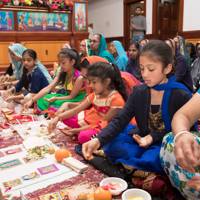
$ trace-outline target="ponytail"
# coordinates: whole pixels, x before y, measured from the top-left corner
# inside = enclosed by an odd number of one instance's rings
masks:
[[[127,96],[128,96],[126,92],[126,89],[122,78],[121,75],[119,68],[114,64],[111,64],[116,74],[116,75],[113,81],[115,89],[120,93],[125,101],[127,100]]]

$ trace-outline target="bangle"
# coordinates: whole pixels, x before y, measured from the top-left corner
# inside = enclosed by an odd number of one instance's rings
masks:
[[[192,133],[188,132],[190,131],[184,130],[179,132],[174,136],[174,145],[175,145],[177,138],[184,134],[191,134],[192,136]]]

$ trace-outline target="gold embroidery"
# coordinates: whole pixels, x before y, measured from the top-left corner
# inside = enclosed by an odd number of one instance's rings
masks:
[[[148,122],[149,122],[149,128],[151,131],[155,131],[160,133],[164,131],[165,130],[165,126],[163,121],[162,118],[162,113],[160,108],[159,111],[156,113],[152,113],[152,111],[150,110]]]

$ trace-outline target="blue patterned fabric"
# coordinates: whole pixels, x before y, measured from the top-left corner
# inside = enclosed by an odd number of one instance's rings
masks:
[[[23,68],[22,63],[21,61],[17,61],[13,59],[11,59],[13,70],[15,76],[17,80],[21,80],[20,79],[22,76],[23,72]],[[18,57],[22,59],[22,55],[23,53],[26,49],[27,48],[22,45],[18,43],[15,43],[13,44],[8,47],[10,51]]]
[[[178,164],[175,157],[174,152],[174,134],[170,133],[164,137],[163,142],[161,147],[160,156],[161,164],[163,168],[168,176],[173,186],[179,190],[186,199],[191,200],[199,200],[200,198],[200,191],[195,191],[194,189],[190,188],[186,185],[189,180],[193,177],[196,176],[200,176],[200,169],[196,169],[196,173],[191,173],[185,170],[181,167]],[[199,145],[200,145],[200,134],[198,133],[193,133],[197,136],[196,139]]]

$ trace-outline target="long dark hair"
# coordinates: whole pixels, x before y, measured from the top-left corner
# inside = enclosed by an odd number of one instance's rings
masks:
[[[173,64],[173,54],[171,49],[164,41],[158,40],[151,40],[150,42],[145,45],[141,52],[140,56],[147,55],[151,56],[153,58],[151,59],[156,59],[160,61],[162,64],[164,69],[165,68],[169,65],[167,64]]]
[[[127,97],[127,95],[125,87],[119,70],[118,67],[113,64],[106,63],[102,62],[98,62],[89,66],[88,69],[87,77],[89,77],[91,76],[100,78],[102,81],[108,78],[112,79],[111,80],[110,87],[112,89],[116,89],[122,96],[125,101],[126,101]]]
[[[172,64],[172,71],[166,76],[168,77],[174,74],[174,56],[172,50],[169,45],[165,42],[160,40],[151,40],[150,42],[145,45],[140,54],[140,56],[144,55],[148,55],[149,56],[153,59],[155,59],[161,62],[163,67],[163,69],[167,67],[169,65],[167,64]]]
[[[62,48],[58,54],[58,57],[70,58],[68,59],[73,60],[75,61],[73,66],[75,69],[78,68],[80,60],[79,54],[78,53],[75,49],[63,48]],[[66,80],[67,74],[66,72],[61,72],[59,78],[59,84],[64,84]]]
[[[28,91],[29,87],[29,81],[27,76],[28,70],[24,67],[23,66],[23,71],[22,78],[21,78],[25,89],[26,88]],[[37,59],[37,55],[36,51],[35,51],[32,49],[26,49],[22,54],[22,59],[25,54],[29,55],[35,62]]]

